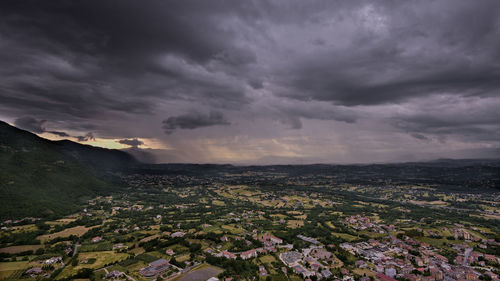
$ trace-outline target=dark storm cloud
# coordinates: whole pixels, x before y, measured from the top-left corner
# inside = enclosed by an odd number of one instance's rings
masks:
[[[118,143],[127,145],[133,147],[137,148],[139,146],[144,144],[145,143],[136,138],[132,139],[123,139],[118,141]]]
[[[25,117],[21,117],[15,120],[14,122],[15,126],[19,127],[19,128],[27,130],[36,133],[41,133],[45,132],[45,128],[44,126],[46,122],[46,120],[38,120],[32,117],[26,116]]]
[[[479,98],[470,98],[464,101],[455,98],[454,100],[447,103],[442,103],[442,100],[436,99],[434,104],[423,104],[419,106],[416,112],[404,113],[397,114],[392,117],[389,122],[398,128],[409,133],[417,139],[426,140],[433,138],[440,141],[444,141],[449,138],[456,139],[463,139],[474,142],[480,141],[491,142],[500,139],[500,111],[497,110],[500,105],[500,100],[492,98],[487,99]]]
[[[303,125],[301,119],[324,120],[333,120],[348,123],[355,123],[358,118],[357,113],[346,107],[338,106],[333,107],[331,106],[322,106],[316,103],[317,104],[298,102],[300,103],[291,103],[281,104],[276,106],[278,116],[277,119],[282,123],[286,125],[291,129],[301,129]]]
[[[171,134],[177,129],[195,129],[205,127],[215,126],[220,125],[229,125],[231,124],[224,116],[221,112],[211,112],[208,114],[194,112],[176,116],[170,117],[163,121],[163,128],[166,134]]]
[[[136,56],[149,57],[157,53],[170,51],[184,54],[195,59],[207,60],[222,48],[221,42],[228,38],[228,34],[222,29],[214,30],[211,15],[205,15],[224,8],[220,3],[202,3],[191,1],[146,1],[142,3],[127,0],[123,1],[115,0],[94,2],[84,1],[53,1],[49,3],[37,0],[29,1],[2,1],[3,28],[16,28],[23,31],[24,40],[30,40],[40,43],[45,43],[46,47],[58,44],[62,45],[74,51],[92,55],[103,53],[111,56],[130,55],[132,60]]]
[[[81,136],[74,136],[74,138],[75,138],[80,142],[85,142],[93,140],[95,140],[95,135],[94,137],[93,133],[90,132],[85,135]]]
[[[431,137],[434,137],[438,140],[443,141],[450,137],[457,137],[474,141],[495,141],[500,139],[500,124],[499,126],[496,119],[494,124],[487,121],[477,120],[477,122],[461,122],[457,120],[445,120],[434,117],[420,116],[414,116],[402,119],[398,119],[394,122],[397,127],[405,131],[410,132],[412,136],[422,140],[427,140]]]
[[[368,121],[374,124],[360,133],[360,139],[369,140],[388,124],[399,133],[406,132],[417,142],[458,140],[474,144],[481,142],[494,143],[498,137],[500,119],[493,106],[500,104],[500,2],[494,0],[476,1],[310,1],[167,1],[145,0],[70,1],[0,0],[0,115],[13,120],[20,116],[31,116],[15,123],[31,131],[67,137],[67,131],[83,142],[91,140],[94,132],[99,137],[122,139],[129,137],[162,139],[176,130],[231,124],[224,116],[231,116],[231,123],[239,125],[219,131],[214,127],[217,136],[228,137],[234,134],[271,138],[316,130],[310,141],[328,136],[330,131],[319,127],[337,125],[347,131],[355,131]],[[467,103],[472,98],[488,102]],[[173,115],[159,124],[168,112]],[[182,138],[182,134],[176,134],[169,139]],[[178,145],[180,156],[184,153],[182,145]],[[257,130],[252,124],[265,124]],[[271,127],[278,122],[279,130]],[[339,136],[345,132],[334,131]],[[392,143],[387,147],[398,147]]]
[[[417,139],[422,140],[429,140],[429,138],[422,134],[418,133],[411,133],[411,137],[412,136]]]
[[[166,1],[108,1],[100,2],[78,1],[47,1],[1,1],[0,6],[0,58],[3,64],[0,70],[2,89],[0,93],[1,105],[14,114],[29,111],[34,115],[50,120],[54,119],[71,121],[101,119],[116,112],[129,115],[142,114],[150,115],[156,110],[158,99],[189,100],[195,97],[220,105],[217,99],[231,101],[234,107],[247,100],[243,91],[244,82],[232,81],[230,77],[213,77],[207,76],[213,70],[199,71],[209,62],[218,61],[220,70],[225,65],[237,68],[255,62],[256,58],[253,52],[234,45],[232,32],[218,24],[219,15],[239,9],[240,4],[227,5],[221,1],[211,3]],[[162,64],[158,72],[158,63],[165,55],[187,64],[181,69]],[[191,75],[194,68],[199,75]]]
[[[60,131],[47,131],[47,133],[53,134],[58,136],[61,137],[70,137],[70,135],[64,132]]]
[[[19,127],[19,128],[27,130],[34,133],[48,133],[62,137],[70,137],[70,135],[64,132],[60,131],[46,130],[45,126],[47,122],[46,120],[38,120],[32,117],[28,116],[24,116],[24,117],[17,118],[14,122],[15,126]]]
[[[357,16],[368,22],[366,27],[362,27],[355,34],[349,34],[351,49],[336,46],[335,39],[322,45],[311,55],[305,55],[295,64],[291,65],[291,70],[282,82],[289,88],[278,94],[298,99],[329,101],[339,104],[350,105],[368,105],[399,102],[412,98],[447,93],[466,96],[471,95],[486,96],[497,95],[500,84],[500,3],[488,0],[481,5],[471,2],[454,5],[447,1],[439,1],[430,6],[399,2],[390,6],[381,1],[377,7],[371,6]],[[446,13],[446,17],[438,16]]]

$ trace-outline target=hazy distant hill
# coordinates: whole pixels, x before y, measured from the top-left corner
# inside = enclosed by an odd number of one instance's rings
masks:
[[[421,184],[446,187],[455,187],[465,191],[471,188],[475,189],[500,188],[500,159],[463,159],[456,160],[443,159],[428,162],[351,165],[335,165],[323,164],[301,165],[240,166],[204,164],[144,164],[136,166],[134,172],[148,174],[183,175],[201,176],[211,178],[227,174],[242,174],[250,172],[257,173],[274,173],[290,177],[303,176],[311,176],[319,178],[325,176],[331,178],[332,182],[369,185],[382,185],[390,183],[407,184]],[[253,183],[264,184],[272,184],[272,179],[266,178],[261,181],[258,176],[248,176],[248,182],[241,182],[241,184],[249,184]]]
[[[52,141],[41,138],[29,132],[11,126],[4,122],[0,121],[0,218],[5,218],[31,216],[38,217],[51,214],[64,214],[76,210],[79,203],[95,195],[108,193],[114,188],[110,183],[103,180],[103,176],[106,171],[125,168],[137,163],[133,157],[122,151],[99,148],[67,141]]]

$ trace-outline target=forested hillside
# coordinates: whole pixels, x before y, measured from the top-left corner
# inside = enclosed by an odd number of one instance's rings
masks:
[[[41,138],[29,132],[18,129],[0,121],[0,218],[18,218],[28,216],[38,217],[43,216],[64,214],[77,210],[79,204],[92,197],[101,194],[107,194],[120,186],[110,182],[109,177],[105,182],[103,174],[96,171],[106,171],[114,168],[122,168],[135,163],[134,159],[124,152],[93,147],[79,144],[68,141],[52,141]]]

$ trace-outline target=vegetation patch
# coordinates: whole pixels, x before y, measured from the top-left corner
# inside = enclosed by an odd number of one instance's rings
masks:
[[[62,231],[51,234],[47,234],[39,236],[36,238],[43,242],[54,239],[55,238],[64,237],[68,237],[72,235],[81,236],[87,232],[90,228],[83,226],[78,226],[74,227],[62,230]]]
[[[41,245],[22,245],[18,246],[13,246],[2,248],[0,249],[0,253],[4,253],[13,254],[19,253],[27,251],[35,251],[44,246]]]

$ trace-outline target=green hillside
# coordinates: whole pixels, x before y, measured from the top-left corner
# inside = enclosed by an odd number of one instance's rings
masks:
[[[18,129],[0,121],[0,219],[19,218],[29,216],[37,217],[66,214],[78,210],[80,203],[94,196],[109,194],[118,186],[104,180],[104,172],[111,169],[115,166],[121,169],[136,162],[130,155],[120,151],[96,148],[67,141],[52,141],[41,138],[29,132]]]

